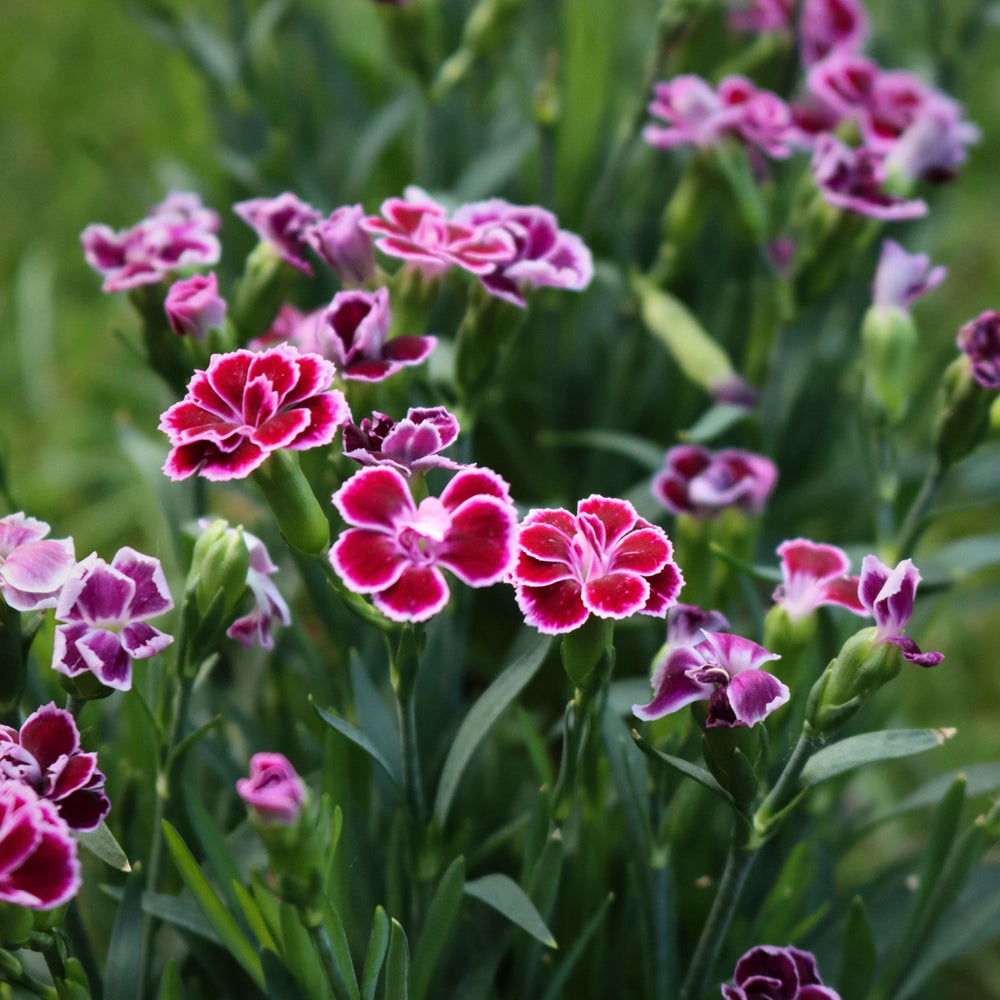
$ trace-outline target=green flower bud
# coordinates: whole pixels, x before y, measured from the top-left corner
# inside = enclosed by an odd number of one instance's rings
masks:
[[[527,311],[488,293],[478,284],[470,290],[468,306],[461,322],[457,337],[455,367],[457,380],[465,403],[468,408],[479,398],[494,372],[501,354],[524,323]]]
[[[270,508],[281,533],[289,545],[306,555],[316,557],[326,554],[330,544],[328,519],[299,466],[297,456],[288,450],[279,450],[271,453],[266,462],[252,474]]]
[[[917,331],[911,316],[906,310],[896,307],[887,308],[873,305],[868,310],[863,321],[861,332],[864,357],[864,373],[867,392],[872,400],[883,410],[891,423],[898,423],[904,415],[911,395],[912,381],[912,362],[917,342]]]
[[[935,456],[943,469],[949,468],[983,440],[989,428],[989,416],[994,394],[981,386],[973,377],[967,355],[962,354],[952,362],[946,370],[943,378],[941,403],[935,423],[933,439]]]
[[[591,615],[581,626],[563,637],[560,650],[564,668],[574,687],[588,693],[595,691],[610,677],[614,661],[613,633],[614,621]],[[598,670],[600,664],[604,669]]]
[[[221,605],[218,609],[224,619],[223,628],[229,624],[236,609],[246,593],[249,564],[249,555],[242,527],[230,528],[225,520],[217,519],[204,531],[195,544],[191,568],[188,578],[188,588],[194,587],[198,610],[203,618],[213,603],[217,604],[216,595],[222,594]]]
[[[294,273],[290,265],[285,263],[278,248],[270,242],[260,242],[248,256],[243,274],[238,283],[234,299],[228,314],[239,344],[244,344],[251,339],[267,332],[286,297],[288,285]]]
[[[749,726],[717,726],[706,728],[702,736],[702,751],[708,769],[723,788],[729,792],[738,808],[745,813],[754,800],[759,786],[758,768],[766,764],[768,745],[766,728],[762,725]]]
[[[17,948],[25,942],[34,928],[34,911],[25,907],[5,902],[0,902],[0,944],[4,947]]]

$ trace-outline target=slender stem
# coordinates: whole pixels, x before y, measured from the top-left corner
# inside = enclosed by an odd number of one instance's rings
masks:
[[[72,694],[68,694],[67,698],[66,709],[73,716],[74,720],[79,721],[80,716],[83,709],[86,704],[86,699],[79,698]]]
[[[803,732],[800,736],[779,778],[754,815],[754,828],[758,835],[768,835],[775,816],[795,798],[797,783],[812,751],[812,740]]]
[[[945,470],[938,458],[934,457],[919,491],[911,504],[898,534],[896,545],[896,556],[903,556],[911,552],[926,526],[925,517],[944,478]]]
[[[401,743],[404,784],[407,806],[418,827],[422,827],[426,816],[424,796],[419,761],[414,700],[412,693],[407,697],[397,696],[397,706]]]
[[[341,980],[329,935],[324,924],[320,923],[317,925],[308,927],[309,934],[316,950],[320,957],[324,972],[332,993],[338,1000],[342,1000],[345,994],[341,984]]]

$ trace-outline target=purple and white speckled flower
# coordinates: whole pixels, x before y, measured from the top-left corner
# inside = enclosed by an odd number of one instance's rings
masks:
[[[990,310],[982,313],[977,317],[964,325],[959,331],[957,337],[957,346],[968,356],[973,376],[980,385],[988,389],[1000,389],[1000,313]]]
[[[314,274],[312,268],[306,257],[308,249],[307,230],[321,219],[321,214],[291,192],[285,192],[274,198],[256,198],[236,203],[233,207],[234,212],[255,230],[261,242],[274,245],[288,264],[310,277]]]
[[[700,445],[680,445],[668,450],[665,457],[665,468],[653,478],[652,493],[667,509],[676,514],[691,514],[698,517],[713,516],[730,507],[737,507],[749,513],[758,513],[775,487],[777,470],[773,462],[764,456],[738,449],[723,449],[714,453]]]
[[[422,473],[431,468],[461,469],[465,466],[438,453],[458,439],[459,427],[457,419],[442,406],[430,408],[410,408],[405,419],[396,422],[384,413],[373,412],[372,417],[363,419],[360,427],[348,422],[343,429],[343,451],[346,456],[363,465],[383,465],[393,468],[405,476]]]

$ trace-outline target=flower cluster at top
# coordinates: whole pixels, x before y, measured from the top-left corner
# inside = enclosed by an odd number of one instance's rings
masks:
[[[649,111],[667,125],[651,124],[643,132],[648,143],[663,148],[687,143],[698,147],[714,146],[729,137],[746,146],[758,171],[763,170],[763,155],[781,159],[800,149],[812,151],[812,175],[825,200],[842,209],[882,220],[910,219],[927,213],[924,201],[906,196],[915,181],[940,181],[954,176],[967,157],[967,147],[979,139],[979,129],[965,119],[962,105],[906,70],[886,70],[861,52],[869,34],[869,20],[861,0],[805,0],[795,23],[796,5],[789,0],[754,0],[734,4],[730,23],[735,29],[757,33],[796,31],[805,75],[804,91],[792,102],[759,88],[744,77],[726,76],[715,89],[698,76],[686,75],[656,84]],[[839,137],[847,132],[860,136],[861,144],[852,148]]]

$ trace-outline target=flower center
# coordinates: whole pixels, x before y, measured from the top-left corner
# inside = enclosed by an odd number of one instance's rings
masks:
[[[438,549],[450,530],[452,516],[437,497],[428,497],[423,500],[413,514],[399,522],[397,540],[407,558],[414,564],[420,566],[433,565],[436,561]]]

